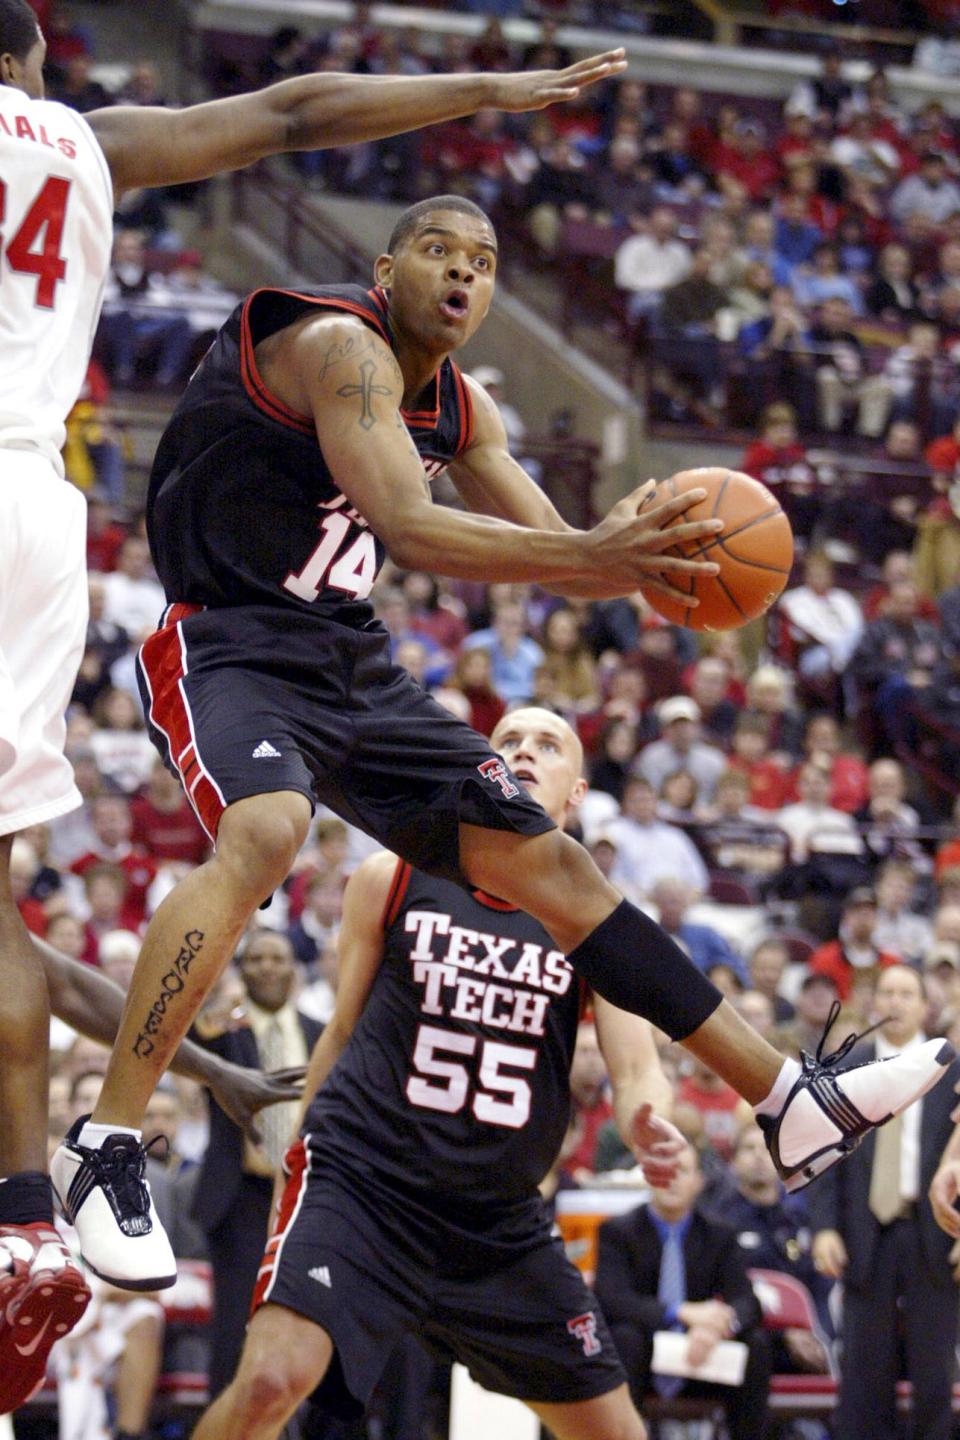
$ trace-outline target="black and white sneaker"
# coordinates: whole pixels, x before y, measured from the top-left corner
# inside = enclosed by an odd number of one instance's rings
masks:
[[[177,1266],[170,1243],[157,1217],[148,1182],[144,1179],[147,1150],[134,1134],[119,1132],[107,1136],[98,1148],[80,1144],[79,1136],[89,1116],[83,1116],[73,1125],[51,1160],[51,1182],[65,1217],[77,1228],[83,1260],[95,1274],[116,1287],[147,1292],[172,1286],[177,1279]]]
[[[757,1115],[772,1159],[788,1192],[800,1190],[855,1149],[869,1131],[886,1123],[920,1098],[940,1080],[956,1056],[952,1045],[941,1039],[932,1039],[887,1059],[867,1062],[845,1069],[841,1066],[855,1044],[871,1031],[849,1035],[834,1052],[823,1056],[824,1041],[841,1007],[835,1002],[814,1058],[801,1051],[801,1072],[777,1118]]]

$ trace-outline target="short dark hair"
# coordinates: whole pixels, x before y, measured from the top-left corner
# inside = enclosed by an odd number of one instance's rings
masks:
[[[454,195],[442,195],[425,199],[410,206],[398,218],[388,241],[388,253],[393,254],[410,238],[420,220],[427,214],[439,211],[452,211],[466,214],[482,220],[493,229],[492,223],[481,207],[465,197]],[[7,0],[0,0],[1,5]]]
[[[19,61],[23,61],[36,43],[40,32],[36,13],[26,0],[0,0],[0,54],[9,54]]]

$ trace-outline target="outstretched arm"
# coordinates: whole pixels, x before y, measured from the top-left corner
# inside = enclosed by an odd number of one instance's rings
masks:
[[[449,473],[464,503],[473,514],[490,516],[527,528],[548,531],[576,533],[559,514],[550,500],[509,452],[505,428],[497,406],[482,386],[466,375],[465,380],[473,398],[474,414],[474,435],[470,447],[450,468]],[[573,598],[597,599],[616,598],[624,594],[623,584],[602,572],[589,577],[542,583],[554,593]],[[645,575],[643,584],[676,598],[678,593],[670,588],[668,570],[682,573],[691,563],[672,556],[662,556],[662,570]],[[671,533],[674,539],[682,539],[687,532],[674,527]],[[645,495],[647,487],[642,487],[638,499]],[[652,488],[656,482],[650,480],[646,485]]]
[[[637,513],[649,490],[645,486],[624,499],[590,532],[566,527],[547,502],[536,513],[527,505],[521,524],[501,517],[491,499],[480,513],[466,514],[432,503],[422,463],[402,418],[403,375],[390,348],[359,321],[323,315],[282,335],[265,378],[275,393],[300,412],[313,414],[320,447],[337,483],[402,568],[424,570],[458,578],[539,583],[554,590],[583,585],[577,593],[604,596],[633,593],[641,583],[655,582],[675,598],[690,599],[668,587],[676,572],[716,574],[714,563],[680,559],[668,553],[678,540],[713,534],[723,523],[711,518],[666,530],[667,524],[706,494],[699,489]]]
[[[314,74],[286,81],[246,95],[204,103],[178,111],[154,107],[118,107],[95,111],[86,116],[105,154],[117,190],[184,183],[242,167],[271,154],[328,147],[373,140],[468,115],[485,106],[510,111],[534,110],[577,96],[585,87],[620,73],[627,66],[620,49],[586,59],[564,70],[420,77],[372,77],[338,73]]]
[[[383,915],[397,865],[397,857],[389,852],[378,852],[365,860],[351,876],[344,890],[342,919],[338,939],[338,983],[335,1012],[315,1045],[309,1062],[295,1136],[298,1132],[307,1108],[347,1044],[362,1013],[382,959],[384,946]]]
[[[116,1037],[125,1001],[124,991],[114,982],[94,968],[65,956],[34,935],[33,942],[42,959],[47,982],[52,1013],[82,1034],[109,1047]],[[258,1138],[253,1117],[264,1105],[298,1099],[301,1093],[298,1072],[267,1074],[235,1065],[184,1039],[169,1066],[172,1071],[207,1086],[228,1115],[254,1139]]]

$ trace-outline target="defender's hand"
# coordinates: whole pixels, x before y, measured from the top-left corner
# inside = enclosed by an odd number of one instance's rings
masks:
[[[653,1187],[660,1187],[669,1183],[675,1176],[679,1157],[686,1147],[686,1142],[680,1131],[668,1121],[654,1114],[650,1103],[644,1103],[636,1110],[631,1123],[631,1148],[642,1169],[647,1184]]]
[[[822,1230],[815,1235],[812,1247],[812,1258],[818,1272],[833,1280],[838,1280],[842,1277],[847,1265],[848,1257],[845,1244],[840,1234],[834,1230]]]
[[[955,1239],[960,1239],[960,1214],[955,1207],[960,1196],[960,1161],[951,1161],[940,1166],[934,1175],[929,1188],[929,1198],[935,1219],[942,1230]]]
[[[216,1074],[206,1082],[214,1098],[224,1111],[256,1145],[262,1138],[254,1120],[256,1113],[267,1105],[300,1100],[302,1093],[302,1084],[306,1071],[306,1067],[294,1067],[267,1073],[222,1061]]]
[[[491,106],[511,113],[541,109],[554,103],[576,99],[582,90],[589,86],[622,73],[627,67],[624,49],[618,49],[589,57],[561,70],[545,70],[521,72],[491,78],[494,86]]]

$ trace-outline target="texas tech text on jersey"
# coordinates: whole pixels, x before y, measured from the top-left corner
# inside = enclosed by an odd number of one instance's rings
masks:
[[[569,1072],[581,1010],[582,989],[569,965],[537,920],[489,898],[399,863],[384,917],[384,956],[354,1034],[308,1111],[305,1123],[311,1149],[350,1169],[375,1174],[385,1183],[415,1190],[424,1206],[452,1203],[490,1206],[532,1197],[560,1147],[570,1112]]]

